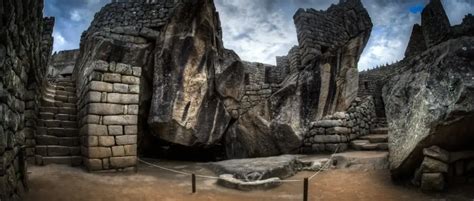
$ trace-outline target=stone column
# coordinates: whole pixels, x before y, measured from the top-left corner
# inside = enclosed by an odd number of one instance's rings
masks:
[[[137,127],[139,103],[139,87],[141,72],[141,68],[119,63],[108,63],[104,61],[95,61],[90,68],[90,74],[82,79],[87,79],[80,87],[79,94],[81,94],[79,103],[80,113],[79,111],[80,122],[79,122],[82,147],[82,154],[85,166],[91,171],[112,170],[125,170],[134,169],[137,164]]]

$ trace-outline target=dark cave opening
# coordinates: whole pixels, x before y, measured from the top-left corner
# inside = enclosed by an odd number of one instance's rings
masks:
[[[202,162],[211,162],[224,160],[226,159],[225,152],[225,148],[222,142],[210,147],[201,146],[191,147],[186,146],[168,142],[160,139],[149,134],[143,136],[143,139],[139,145],[139,156],[141,157],[162,159],[171,160],[185,161]]]

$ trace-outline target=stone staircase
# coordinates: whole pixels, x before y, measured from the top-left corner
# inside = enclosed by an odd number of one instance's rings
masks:
[[[75,92],[76,91],[74,82],[70,79],[66,78],[59,78],[54,81],[50,82],[46,85],[42,95],[40,106],[40,113],[37,127],[36,144],[36,161],[37,165],[59,164],[65,164],[75,166],[81,165],[82,161],[80,146],[80,140],[77,125],[76,97]]]
[[[370,130],[370,134],[363,136],[359,137],[358,139],[354,140],[350,143],[352,149],[358,150],[373,151],[387,151],[388,149],[388,126],[385,118],[378,118],[375,123],[375,127],[377,127]]]

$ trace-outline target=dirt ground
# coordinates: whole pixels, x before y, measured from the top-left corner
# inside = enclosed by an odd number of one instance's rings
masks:
[[[43,167],[29,167],[30,189],[25,198],[26,201],[147,201],[179,201],[183,200],[198,201],[253,201],[275,201],[302,200],[303,183],[285,183],[280,186],[270,190],[246,192],[224,188],[216,185],[215,180],[198,178],[197,183],[197,194],[191,194],[191,177],[179,175],[144,165],[140,165],[138,173],[110,173],[92,174],[78,168],[54,165]],[[465,186],[453,189],[441,194],[435,194],[427,195],[414,188],[395,185],[391,182],[388,171],[330,170],[321,173],[310,182],[310,200],[325,201],[415,201],[474,201],[474,186]],[[210,171],[194,163],[184,162],[161,162],[160,165],[181,170],[194,172],[198,174],[213,175]],[[310,176],[313,172],[301,172],[289,179],[300,179]]]

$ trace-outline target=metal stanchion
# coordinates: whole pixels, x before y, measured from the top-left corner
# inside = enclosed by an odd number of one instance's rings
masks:
[[[196,193],[196,179],[195,174],[192,174],[192,193]]]
[[[308,178],[304,178],[304,188],[303,197],[303,201],[308,201]]]

